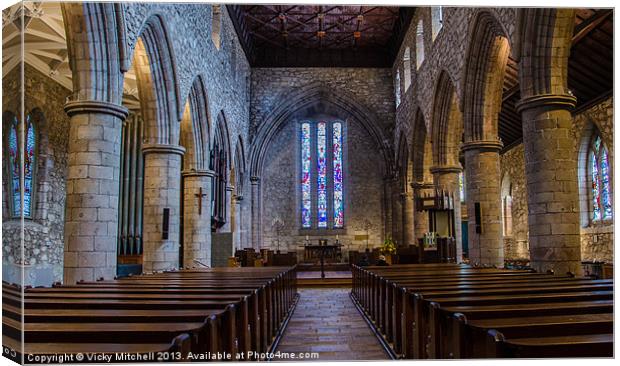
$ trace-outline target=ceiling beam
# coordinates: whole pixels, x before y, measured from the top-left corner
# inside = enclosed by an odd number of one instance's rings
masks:
[[[607,17],[613,14],[613,9],[604,9],[598,11],[592,16],[581,23],[575,28],[574,33],[572,40],[572,44],[574,45],[578,43],[592,31],[596,28],[607,19]]]

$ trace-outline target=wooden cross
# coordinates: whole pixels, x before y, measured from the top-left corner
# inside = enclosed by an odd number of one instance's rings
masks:
[[[198,199],[198,214],[201,215],[202,209],[202,198],[207,195],[205,194],[203,194],[202,191],[202,187],[199,188],[199,193],[195,194],[195,195]]]

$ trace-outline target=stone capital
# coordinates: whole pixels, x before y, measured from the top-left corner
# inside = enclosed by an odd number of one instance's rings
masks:
[[[461,173],[463,169],[460,165],[446,165],[442,166],[434,166],[429,169],[432,174],[436,174]]]
[[[235,202],[235,203],[240,204],[244,197],[242,196],[244,195],[235,195],[234,194],[233,199]]]
[[[195,170],[191,169],[193,170],[185,170],[181,173],[183,177],[214,177],[216,173],[212,170]]]
[[[73,101],[68,101],[63,108],[69,117],[79,114],[98,113],[111,115],[123,120],[127,117],[129,112],[127,108],[121,105],[103,101],[89,100],[77,100]]]
[[[521,113],[526,110],[544,107],[553,107],[559,109],[564,109],[571,110],[575,107],[576,103],[576,97],[571,95],[562,95],[546,94],[537,95],[523,98],[518,102],[516,104],[517,113]]]
[[[503,144],[501,140],[497,139],[498,140],[485,140],[471,141],[461,144],[461,151],[464,152],[471,150],[476,150],[490,152],[499,152],[503,148]]]
[[[177,154],[183,156],[185,152],[185,148],[179,145],[163,144],[144,144],[142,148],[143,154],[155,153],[162,154]]]
[[[256,185],[259,184],[260,180],[260,177],[256,176],[251,176],[250,179],[250,181],[252,185]]]
[[[226,185],[225,190],[229,192],[230,192],[234,191],[235,187],[234,185]]]

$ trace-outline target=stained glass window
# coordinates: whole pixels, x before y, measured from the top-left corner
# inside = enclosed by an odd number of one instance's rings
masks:
[[[318,164],[317,171],[318,169],[317,192],[318,227],[321,228],[327,227],[327,170],[326,157],[327,153],[326,151],[327,147],[326,138],[326,122],[318,122],[317,131],[317,162]]]
[[[311,160],[311,140],[310,123],[303,123],[301,131],[301,183],[302,205],[301,215],[302,227],[307,228],[311,228],[311,182],[310,178]]]
[[[612,219],[612,213],[610,172],[608,152],[602,141],[600,136],[597,132],[592,141],[588,157],[589,177],[591,181],[591,195],[592,221],[598,221],[604,219]]]
[[[35,157],[36,138],[33,123],[32,125],[30,114],[26,118],[25,148],[24,163],[24,217],[32,217],[32,197],[34,189],[33,184],[34,179]]]
[[[343,174],[344,168],[343,141],[344,127],[341,121],[322,120],[317,122],[307,121],[302,123],[300,136],[301,154],[300,184],[301,188],[301,228],[344,228],[344,181]]]
[[[333,135],[332,149],[333,151],[333,201],[334,227],[339,228],[343,227],[344,221],[344,209],[343,190],[342,167],[342,124],[339,122],[335,122],[332,127]]]
[[[23,216],[30,219],[32,215],[34,184],[34,178],[36,163],[36,133],[30,114],[26,118],[25,130],[24,133],[25,145],[23,149],[21,147],[19,132],[19,122],[15,116],[10,126],[8,140],[8,154],[10,174],[11,203],[12,215],[15,217]],[[20,180],[23,173],[23,202],[22,199],[22,188]],[[23,162],[23,169],[22,171],[21,152],[24,151]]]
[[[21,189],[20,184],[21,166],[19,154],[18,132],[17,131],[19,125],[16,117],[11,125],[9,133],[9,165],[11,180],[10,178],[12,203],[12,212],[13,216],[21,216]]]

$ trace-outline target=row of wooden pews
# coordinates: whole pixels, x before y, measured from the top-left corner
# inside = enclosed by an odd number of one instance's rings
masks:
[[[107,359],[88,359],[88,354],[100,357],[129,357],[115,361],[184,361],[237,360],[237,355],[242,355],[242,360],[253,360],[264,355],[280,335],[286,319],[291,312],[296,300],[296,267],[271,267],[267,268],[226,268],[194,269],[135,276],[108,281],[84,282],[71,286],[21,289],[3,282],[3,343],[5,355],[19,362],[23,354],[27,363],[45,362],[54,354],[67,354],[65,362],[101,362]]]
[[[613,357],[613,280],[596,280],[524,270],[514,270],[490,268],[476,268],[461,264],[427,264],[397,265],[387,267],[366,267],[352,266],[353,277],[352,298],[395,358],[420,359],[503,358],[512,357]]]

